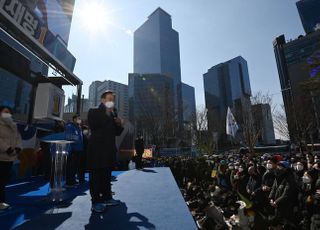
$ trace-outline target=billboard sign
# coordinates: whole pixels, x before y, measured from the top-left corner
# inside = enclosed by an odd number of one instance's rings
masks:
[[[14,25],[20,28],[24,33],[29,35],[36,39],[40,45],[44,47],[63,64],[68,70],[73,71],[76,60],[67,48],[72,17],[73,12],[74,0],[0,0],[0,14],[15,24]]]

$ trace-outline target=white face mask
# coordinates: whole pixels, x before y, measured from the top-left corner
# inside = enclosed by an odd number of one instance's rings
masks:
[[[8,113],[2,113],[1,116],[3,119],[11,119],[12,118],[12,114]]]
[[[106,108],[110,109],[114,108],[114,102],[113,101],[109,101],[105,103]]]
[[[311,179],[309,177],[305,176],[302,177],[303,183],[310,183],[311,181]]]
[[[296,165],[296,170],[298,171],[302,171],[304,168],[304,166],[299,164],[300,165]]]
[[[268,163],[266,165],[267,170],[268,169],[272,169],[272,164]]]
[[[83,134],[86,135],[88,135],[89,131],[88,133],[88,130],[83,130]]]

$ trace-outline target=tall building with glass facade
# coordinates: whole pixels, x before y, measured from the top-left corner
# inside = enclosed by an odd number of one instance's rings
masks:
[[[174,121],[174,101],[173,88],[174,86],[172,77],[162,74],[141,74],[133,73],[128,75],[129,87],[129,113],[130,121],[135,125],[137,133],[143,133],[147,136],[148,129],[158,126],[162,126]]]
[[[102,96],[98,94],[98,87],[103,83],[100,81],[95,81],[91,83],[89,87],[89,101],[90,107],[97,107],[100,103],[100,96]]]
[[[72,96],[67,99],[67,103],[64,107],[64,113],[71,113],[75,114],[77,109],[77,95],[73,94],[72,95]],[[89,99],[87,98],[82,97],[81,99],[80,114],[83,113],[87,113],[89,111],[90,107]]]
[[[296,3],[299,13],[304,29],[307,34],[314,32],[316,29],[320,29],[320,1],[318,0],[301,0]]]
[[[314,58],[319,60],[320,54],[320,30],[303,36],[301,36],[294,40],[287,42],[284,35],[282,35],[276,38],[273,43],[278,70],[283,99],[286,112],[288,126],[290,134],[290,138],[293,142],[298,139],[296,138],[309,129],[311,133],[307,136],[316,136],[313,138],[319,138],[319,127],[320,101],[319,96],[313,94],[312,90],[305,89],[303,84],[307,81],[320,74],[320,69],[318,65],[314,66],[313,63]]]
[[[271,108],[269,104],[254,104],[256,105],[252,105],[252,115],[255,127],[255,128],[258,132],[258,143],[261,145],[272,145],[276,144],[274,129],[272,115]]]
[[[184,83],[182,83],[182,91],[183,117],[183,122],[188,124],[191,123],[195,123],[196,115],[196,108],[195,95],[195,91],[194,87],[191,86]]]
[[[208,120],[208,127],[210,131],[217,132],[221,139],[225,134],[227,109],[229,106],[240,124],[243,117],[250,113],[251,107],[250,99],[251,93],[251,89],[248,68],[246,60],[240,56],[212,67],[208,72],[203,75],[205,94],[205,102],[208,112],[207,116]]]
[[[171,16],[166,12],[160,8],[158,8],[149,16],[147,21],[134,32],[134,73],[145,74],[155,73],[164,74],[171,77],[173,79],[174,87],[173,86],[175,100],[174,101],[176,116],[179,126],[181,127],[183,118],[182,109],[181,80],[180,58],[179,39],[179,33],[172,28],[172,23]]]

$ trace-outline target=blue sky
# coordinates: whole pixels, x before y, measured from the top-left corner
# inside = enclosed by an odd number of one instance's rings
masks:
[[[243,56],[248,62],[252,92],[260,91],[273,93],[274,101],[278,104],[282,103],[279,80],[272,43],[277,36],[285,33],[286,39],[293,39],[304,33],[295,4],[296,0],[90,0],[90,2],[98,2],[105,8],[107,13],[106,22],[102,31],[94,31],[88,30],[88,23],[84,23],[85,16],[79,13],[89,1],[81,0],[76,0],[69,42],[69,49],[77,59],[75,74],[84,81],[83,94],[87,97],[89,84],[95,80],[112,80],[127,84],[128,74],[133,71],[133,41],[132,32],[138,28],[156,8],[160,6],[172,16],[173,28],[179,32],[180,38],[180,48],[182,79],[185,83],[195,86],[197,106],[204,105],[203,75],[210,67],[233,58],[239,55]],[[65,93],[69,96],[76,90],[68,88]]]

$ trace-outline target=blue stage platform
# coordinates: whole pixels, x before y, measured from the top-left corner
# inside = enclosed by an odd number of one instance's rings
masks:
[[[11,210],[4,213],[0,213],[0,229],[66,229],[70,230],[91,229],[121,230],[150,229],[164,229],[173,230],[177,229],[190,230],[198,229],[197,228],[169,168],[147,168],[142,171],[134,170],[126,172],[115,172],[113,176],[117,176],[117,180],[113,182],[113,191],[117,194],[113,197],[122,201],[120,206],[110,208],[102,215],[91,213],[90,208],[91,206],[88,188],[88,183],[82,185],[75,189],[68,190],[65,203],[55,206],[50,203],[45,196],[48,190],[48,184],[42,182],[41,178],[34,178],[28,181],[13,185],[8,186],[9,200],[13,206]]]

